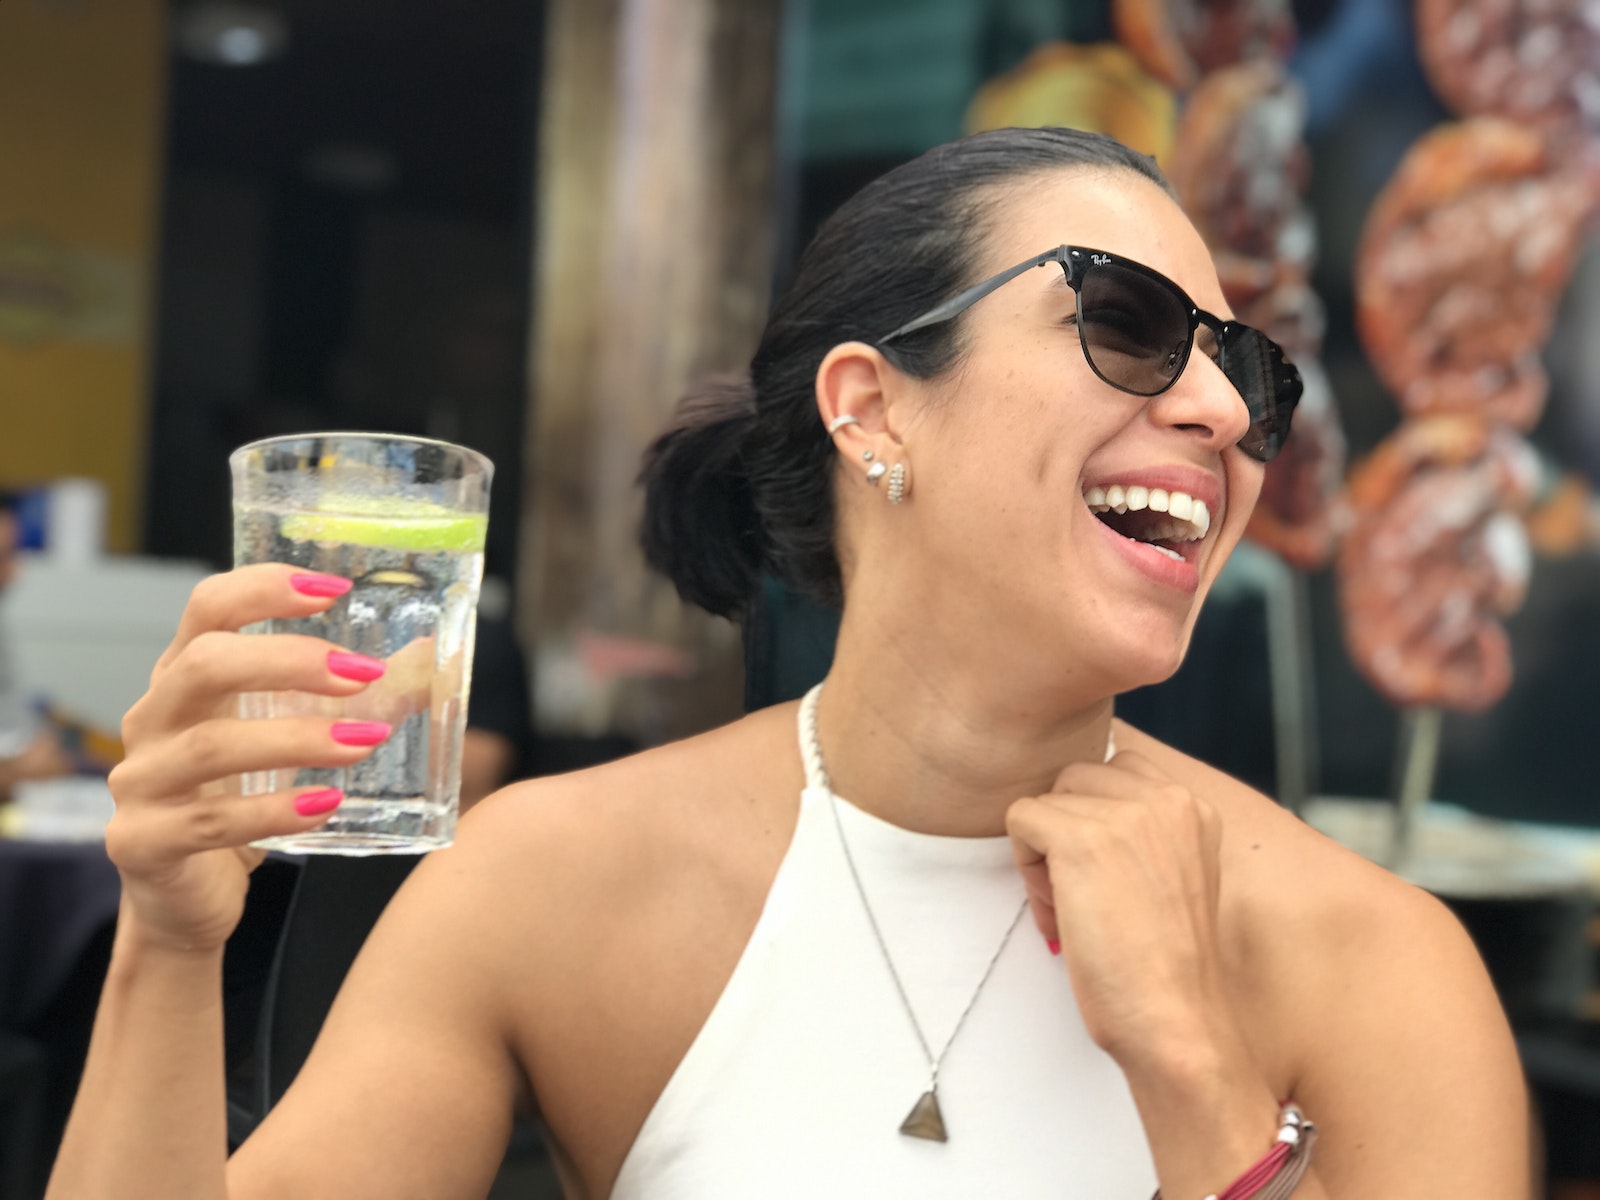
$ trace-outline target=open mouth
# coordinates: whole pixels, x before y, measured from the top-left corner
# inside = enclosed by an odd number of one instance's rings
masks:
[[[1193,562],[1198,552],[1198,544],[1210,530],[1211,518],[1207,504],[1184,492],[1142,486],[1113,484],[1107,487],[1093,486],[1084,492],[1084,502],[1101,522],[1123,537],[1147,545],[1179,562]]]

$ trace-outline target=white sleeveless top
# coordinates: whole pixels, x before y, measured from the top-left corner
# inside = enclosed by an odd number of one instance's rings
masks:
[[[1146,1200],[1158,1185],[1148,1146],[1124,1076],[1086,1034],[1062,960],[1049,953],[1030,916],[1023,914],[940,1066],[938,1096],[949,1141],[941,1143],[901,1135],[898,1128],[929,1084],[929,1067],[852,880],[830,806],[837,802],[839,820],[889,952],[934,1055],[943,1049],[1025,899],[1008,838],[954,838],[915,833],[884,822],[831,795],[810,753],[796,830],[749,943],[710,1015],[646,1119],[619,1172],[611,1200],[980,1200]]]

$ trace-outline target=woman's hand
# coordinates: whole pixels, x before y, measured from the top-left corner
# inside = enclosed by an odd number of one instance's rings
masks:
[[[1008,811],[1008,826],[1036,925],[1054,950],[1059,944],[1088,1033],[1126,1069],[1155,1064],[1144,1060],[1237,1036],[1223,980],[1218,935],[1220,820],[1215,810],[1139,755],[1124,751],[1107,764],[1079,763],[1062,770],[1050,794],[1018,801]]]
[[[123,878],[124,915],[133,917],[140,935],[174,948],[208,951],[222,946],[241,916],[249,874],[265,855],[247,844],[267,836],[303,833],[325,822],[341,797],[330,789],[299,789],[245,797],[237,791],[240,771],[349,766],[372,753],[372,746],[340,743],[333,718],[304,716],[249,720],[239,718],[238,694],[245,692],[299,691],[337,698],[358,695],[384,667],[315,637],[238,633],[239,628],[262,620],[302,618],[325,612],[350,585],[344,580],[302,572],[283,564],[260,564],[207,578],[194,589],[173,642],[157,663],[147,693],[130,709],[121,726],[127,757],[109,776],[117,811],[106,829],[107,851]]]

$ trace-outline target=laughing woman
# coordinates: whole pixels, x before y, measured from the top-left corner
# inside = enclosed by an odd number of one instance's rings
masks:
[[[225,1164],[218,964],[248,881],[250,839],[314,827],[289,794],[238,799],[212,782],[242,768],[353,762],[369,751],[333,745],[324,723],[231,720],[216,715],[237,690],[360,691],[328,671],[326,643],[234,633],[251,621],[316,613],[331,602],[293,591],[288,568],[250,567],[202,584],[128,729],[108,846],[125,879],[124,914],[88,1067],[50,1193],[51,1198],[483,1197],[495,1173],[516,1104],[538,1107],[570,1197],[677,1200],[1005,1196],[1123,1200],[1263,1197],[1506,1200],[1529,1190],[1525,1097],[1508,1028],[1470,941],[1436,901],[1326,841],[1257,793],[1112,718],[1116,694],[1169,676],[1181,661],[1201,602],[1242,532],[1300,391],[1294,370],[1262,335],[1230,321],[1208,252],[1150,162],[1103,138],[1060,130],[1005,130],[944,145],[868,187],[828,221],[771,317],[746,382],[717,384],[687,399],[647,460],[646,552],[691,601],[737,615],[766,572],[843,609],[834,665],[820,690],[717,731],[588,772],[510,787],[474,809],[455,846],[423,861],[370,938],[303,1073],[253,1138]]]

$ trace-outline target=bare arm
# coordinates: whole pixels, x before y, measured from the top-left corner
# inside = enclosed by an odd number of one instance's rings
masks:
[[[1295,1089],[1308,1114],[1316,1114],[1324,1134],[1316,1157],[1330,1196],[1382,1195],[1400,1200],[1517,1200],[1531,1193],[1528,1095],[1509,1026],[1474,945],[1451,913],[1429,895],[1385,876],[1376,901],[1355,905],[1306,934],[1324,949],[1324,972],[1307,975],[1300,1010],[1317,1016],[1304,1027],[1306,1058]],[[1359,863],[1363,875],[1377,871]]]
[[[493,863],[503,858],[494,833],[486,835],[469,820],[454,848],[429,855],[394,898],[352,968],[309,1059],[288,1092],[228,1165],[229,1195],[236,1200],[274,1200],[286,1196],[335,1200],[446,1200],[486,1195],[503,1156],[522,1076],[509,1048],[512,1017],[499,986],[507,955],[535,953],[513,930],[524,928],[504,904]]]
[[[464,873],[429,863],[398,907],[418,916],[411,935],[384,934],[375,967],[358,966],[352,985],[358,999],[337,1007],[333,1023],[347,1029],[346,1079],[333,1080],[316,1055],[306,1074],[324,1085],[298,1088],[284,1115],[268,1120],[235,1171],[227,1171],[220,964],[224,944],[239,918],[251,871],[263,855],[248,844],[267,835],[301,832],[325,821],[328,805],[296,808],[309,789],[247,797],[234,794],[226,782],[239,772],[273,767],[350,765],[371,751],[335,741],[329,720],[297,717],[245,721],[235,716],[239,691],[297,690],[335,696],[354,696],[366,683],[338,675],[328,643],[300,636],[241,636],[236,629],[267,617],[308,616],[332,601],[295,590],[290,568],[266,564],[215,577],[196,588],[174,641],[154,671],[150,690],[123,722],[128,755],[111,777],[117,812],[107,829],[107,850],[123,877],[123,901],[113,958],[79,1092],[48,1192],[49,1200],[218,1200],[225,1196],[337,1195],[343,1197],[482,1195],[503,1145],[512,1073],[486,1002],[488,970],[469,921],[482,920],[481,891],[459,886]],[[352,1183],[351,1163],[363,1167],[365,1183]]]
[[[219,1200],[226,1195],[223,1174],[226,1143],[220,946],[191,951],[160,945],[139,935],[125,908],[92,1037],[87,1063],[46,1200],[86,1200],[99,1197],[182,1196],[195,1200]]]
[[[1321,1132],[1311,1171],[1293,1193],[1298,1200],[1382,1195],[1387,1200],[1504,1200],[1527,1195],[1529,1180],[1526,1096],[1508,1027],[1475,949],[1454,919],[1438,902],[1280,816],[1270,870],[1258,868],[1230,910],[1251,932],[1222,936],[1219,910],[1221,821],[1216,810],[1138,755],[1124,753],[1109,765],[1080,765],[1063,772],[1056,793],[1013,805],[1009,823],[1041,933],[1057,937],[1089,1032],[1122,1068],[1139,1109],[1163,1192],[1171,1200],[1219,1192],[1267,1152],[1276,1133],[1278,1100],[1296,1100]]]

